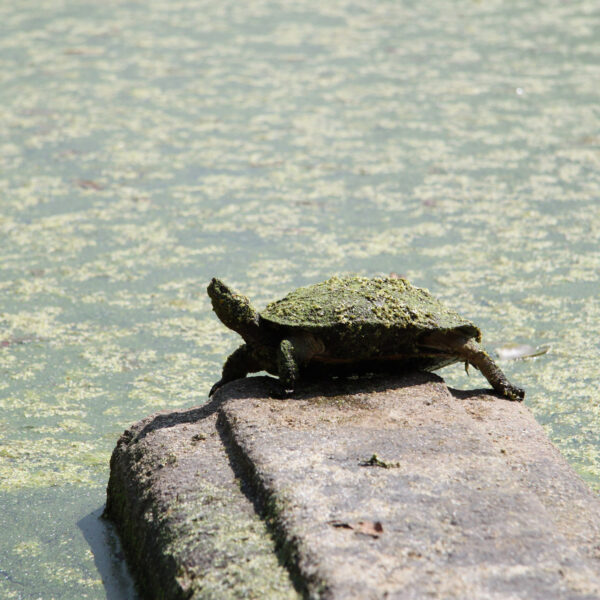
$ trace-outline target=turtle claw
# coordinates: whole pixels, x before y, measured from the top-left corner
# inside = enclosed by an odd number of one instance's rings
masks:
[[[287,388],[277,380],[272,381],[274,384],[270,393],[271,397],[284,400],[289,398],[293,395],[294,391],[293,389],[289,389]]]
[[[225,382],[221,379],[212,386],[210,391],[209,392],[208,397],[211,398],[214,394]]]

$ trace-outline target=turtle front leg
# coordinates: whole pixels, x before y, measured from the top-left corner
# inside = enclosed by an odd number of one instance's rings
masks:
[[[305,365],[316,355],[322,353],[325,348],[322,340],[308,333],[304,333],[281,340],[277,354],[277,370],[280,381],[285,391],[283,396],[286,396],[293,392],[300,375],[300,366]]]
[[[293,392],[299,376],[299,366],[296,354],[296,350],[293,343],[290,339],[285,339],[281,341],[278,351],[277,361],[278,375],[286,394]]]
[[[509,399],[516,401],[522,401],[525,394],[524,390],[510,383],[502,371],[484,349],[474,339],[470,339],[463,343],[457,343],[454,347],[454,351],[465,360],[466,363],[475,366],[484,376],[492,386],[494,390]]]
[[[262,367],[257,362],[254,357],[251,349],[245,343],[234,351],[227,359],[223,367],[221,379],[213,385],[209,393],[210,398],[216,391],[216,390],[225,384],[236,379],[245,378],[248,373],[261,371]]]

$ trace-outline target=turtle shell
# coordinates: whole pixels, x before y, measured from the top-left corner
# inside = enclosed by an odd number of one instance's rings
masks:
[[[481,331],[472,323],[438,301],[426,290],[414,286],[402,278],[368,278],[355,277],[334,277],[326,281],[292,291],[282,299],[268,305],[261,315],[262,321],[266,326],[282,335],[293,335],[302,332],[308,332],[322,339],[329,357],[364,358],[388,357],[398,355],[415,356],[424,351],[417,347],[420,339],[433,332],[451,335],[455,333],[480,341]]]

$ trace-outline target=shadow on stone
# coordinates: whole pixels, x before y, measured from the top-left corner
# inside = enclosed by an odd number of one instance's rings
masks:
[[[281,399],[278,394],[281,390],[281,385],[277,378],[269,376],[253,376],[236,380],[225,385],[217,391],[213,399],[219,401],[222,397],[239,399],[250,398],[255,399],[266,398],[283,401],[306,400],[339,397],[351,398],[353,396],[419,385],[425,381],[436,381],[443,382],[442,378],[435,374],[424,372],[414,372],[407,374],[371,374],[362,376],[310,378],[299,381],[293,393]],[[489,390],[475,390],[476,395],[488,393]]]
[[[512,401],[500,395],[490,388],[484,388],[469,390],[459,390],[454,388],[448,387],[448,391],[458,400],[466,400],[477,399],[484,402],[492,402],[498,400],[502,400],[508,402]]]
[[[155,431],[160,429],[173,427],[189,423],[196,423],[215,414],[221,405],[223,400],[216,396],[206,404],[199,407],[183,411],[163,412],[157,414],[150,419],[135,435],[135,440],[138,441]]]

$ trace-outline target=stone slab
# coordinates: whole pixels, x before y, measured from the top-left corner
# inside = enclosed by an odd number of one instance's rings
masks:
[[[322,382],[305,388],[286,401],[271,397],[271,378],[253,377],[225,385],[205,407],[150,416],[125,432],[113,454],[106,513],[118,526],[127,557],[147,598],[260,598],[385,599],[600,599],[600,499],[588,489],[553,446],[526,407],[484,392],[452,392],[436,374],[415,374],[410,376]]]
[[[259,380],[238,381],[224,392],[227,398],[220,410],[220,419],[255,485],[256,492],[266,503],[282,535],[293,548],[292,555],[312,597],[372,599],[388,598],[567,599],[600,599],[600,501],[563,460],[525,406],[481,392],[452,394],[438,376],[420,373],[413,377],[334,383],[301,393],[293,400],[284,401],[267,398]]]

